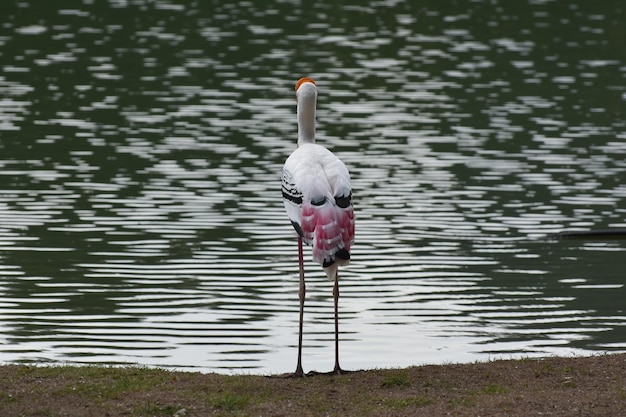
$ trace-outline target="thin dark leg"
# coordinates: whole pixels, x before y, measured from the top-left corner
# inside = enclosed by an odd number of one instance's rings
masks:
[[[298,350],[297,367],[294,376],[304,376],[302,365],[302,353],[303,331],[303,324],[304,304],[306,289],[305,284],[304,271],[303,248],[302,238],[298,235],[298,249],[299,271],[300,282],[299,291],[300,310],[299,315],[299,327]]]
[[[335,360],[334,373],[342,373],[342,370],[339,364],[339,336],[338,313],[339,286],[338,277],[338,273],[336,271],[333,291],[334,303],[335,327]]]

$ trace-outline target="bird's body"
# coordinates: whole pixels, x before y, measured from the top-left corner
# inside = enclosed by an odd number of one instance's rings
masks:
[[[305,243],[313,246],[313,260],[323,266],[329,278],[333,279],[339,266],[348,264],[350,247],[354,234],[354,216],[351,200],[350,178],[347,168],[335,155],[321,145],[308,143],[300,146],[287,160],[283,169],[283,194],[286,211],[294,227]]]
[[[301,78],[296,85],[296,94],[298,106],[298,147],[285,162],[282,174],[282,193],[287,214],[298,235],[300,270],[300,333],[298,359],[296,375],[303,375],[301,364],[302,322],[305,289],[302,253],[302,242],[313,246],[313,260],[321,264],[330,279],[334,279],[336,351],[335,372],[341,372],[338,357],[338,320],[337,305],[339,293],[338,284],[338,267],[349,263],[350,255],[350,247],[354,237],[355,225],[349,172],[344,163],[325,147],[315,143],[315,112],[317,93],[315,82],[309,78]]]

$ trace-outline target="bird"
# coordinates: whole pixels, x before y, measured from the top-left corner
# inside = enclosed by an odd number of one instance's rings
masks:
[[[339,339],[338,310],[339,288],[339,267],[347,265],[350,260],[350,250],[355,236],[355,221],[350,174],[345,164],[329,150],[315,141],[316,123],[316,105],[318,92],[316,83],[311,77],[303,77],[298,80],[295,86],[297,109],[297,122],[298,128],[297,147],[286,160],[283,167],[281,179],[283,200],[286,212],[297,234],[300,285],[299,292],[300,309],[297,366],[293,376],[305,376],[302,366],[302,349],[304,305],[306,290],[304,271],[303,243],[312,246],[312,259],[321,265],[330,280],[334,280],[333,292],[335,331],[335,364],[332,373],[337,374],[345,373],[339,362]]]

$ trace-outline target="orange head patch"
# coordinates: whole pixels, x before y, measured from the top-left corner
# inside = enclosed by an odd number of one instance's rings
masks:
[[[303,77],[298,80],[295,86],[295,90],[297,91],[300,87],[303,84],[307,82],[311,83],[314,85],[316,85],[315,81],[311,78],[307,77]]]

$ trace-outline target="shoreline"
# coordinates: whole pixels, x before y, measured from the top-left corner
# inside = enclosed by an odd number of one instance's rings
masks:
[[[353,371],[344,375],[319,375],[302,378],[280,378],[275,375],[229,375],[165,370],[156,368],[101,366],[0,365],[0,409],[2,415],[45,416],[125,416],[245,416],[249,415],[286,416],[387,416],[476,416],[584,415],[589,416],[626,415],[626,353],[579,357],[555,357],[497,360],[464,364],[427,365],[404,368]]]

